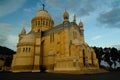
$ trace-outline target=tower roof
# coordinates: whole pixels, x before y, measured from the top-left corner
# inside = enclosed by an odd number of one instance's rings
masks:
[[[69,19],[69,15],[67,11],[65,11],[63,15],[64,19]]]
[[[83,23],[84,22],[80,21],[79,26],[82,27],[83,27]]]
[[[26,30],[23,28],[20,33],[21,34],[26,34]]]

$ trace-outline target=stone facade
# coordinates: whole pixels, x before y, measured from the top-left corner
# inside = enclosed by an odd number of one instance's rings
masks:
[[[50,15],[49,15],[48,11],[44,10],[40,10],[31,21],[32,27],[30,32],[26,34],[26,32],[24,28],[19,35],[19,40],[17,46],[17,52],[14,56],[12,63],[12,71],[21,71],[19,72],[26,71],[40,71],[40,66],[43,65],[46,67],[47,71],[71,71],[76,70],[87,69],[91,68],[98,69],[98,61],[95,54],[94,50],[85,43],[84,38],[84,33],[83,22],[82,24],[81,20],[79,24],[76,23],[76,15],[74,15],[74,18],[72,22],[69,21],[69,15],[67,11],[65,11],[63,15],[64,21],[60,24],[56,26],[54,26],[54,22]]]

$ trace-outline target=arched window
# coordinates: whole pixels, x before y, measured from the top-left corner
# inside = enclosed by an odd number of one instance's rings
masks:
[[[25,52],[25,48],[23,48],[23,52]]]
[[[28,50],[28,48],[26,48],[26,53]]]
[[[36,22],[36,27],[37,25],[37,20]]]
[[[30,47],[28,51],[30,52]]]

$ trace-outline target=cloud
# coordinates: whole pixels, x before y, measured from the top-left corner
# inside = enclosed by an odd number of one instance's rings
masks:
[[[98,35],[94,37],[90,40],[94,41],[102,38],[104,36]]]
[[[5,46],[6,46],[14,50],[16,50],[16,45],[18,41],[18,39],[17,35],[8,35],[7,38]]]
[[[12,26],[13,28],[13,25],[6,23],[0,23],[0,28],[4,28],[11,29]]]
[[[9,33],[14,29],[16,28],[12,25],[7,23],[0,23],[0,31],[1,35],[5,35],[4,34],[6,35],[6,32],[8,34]]]
[[[28,28],[26,27],[30,28],[31,26],[31,24],[24,21],[22,21],[21,23],[21,27],[22,25],[25,29],[25,27]]]
[[[96,8],[97,1],[95,0],[92,1],[88,0],[73,0],[75,1],[71,0],[47,0],[46,2],[50,5],[47,5],[53,8],[57,8],[55,9],[59,10],[57,9],[62,10],[68,9],[67,10],[74,13],[75,11],[78,15],[79,16],[84,16],[88,15],[95,10],[96,10],[97,6]]]
[[[76,14],[77,17],[81,17],[88,16],[96,10],[97,10],[98,6],[102,5],[100,3],[100,1],[96,0],[91,0],[93,1],[87,0],[73,0],[75,1],[71,0],[46,0],[45,4],[46,3],[45,9],[47,10],[54,11],[49,13],[51,14],[51,15],[54,21],[55,25],[59,23],[62,23],[60,22],[64,20],[62,20],[63,18],[63,14],[65,10],[65,9],[69,12],[70,18],[72,14]],[[25,12],[29,13],[29,15],[34,13],[35,14],[34,12],[39,11],[37,10],[42,9],[41,1],[39,0],[36,4],[35,6],[27,8],[24,9]],[[27,15],[28,17],[28,14]]]
[[[0,45],[4,45],[4,44],[6,41],[7,37],[5,36],[9,33],[7,32],[10,32],[10,27],[12,27],[12,25],[3,23],[1,23],[0,26]]]
[[[41,0],[38,0],[38,1],[34,7],[31,7],[23,9],[25,12],[29,13],[33,13],[33,12],[38,10],[41,9],[42,9]]]
[[[115,45],[111,45],[111,47],[114,47],[118,49],[119,51],[120,49],[120,44],[113,44]]]
[[[6,41],[7,37],[1,34],[0,35],[0,45],[4,45],[4,44]]]
[[[46,3],[45,9],[53,11],[54,12],[51,12],[54,22],[55,20],[55,25],[61,22],[63,18],[62,17],[63,13],[65,9],[68,11],[70,16],[73,14],[77,14],[75,15],[79,18],[84,17],[88,16],[87,17],[94,14],[97,15],[95,14],[99,14],[100,11],[102,11],[98,18],[97,17],[97,21],[101,24],[101,23],[104,24],[105,27],[106,25],[109,26],[107,23],[107,22],[111,22],[108,19],[107,21],[108,17],[103,17],[106,15],[110,13],[112,13],[116,10],[114,8],[116,8],[120,7],[120,1],[118,0],[111,0],[107,1],[107,0],[101,2],[100,0],[91,0],[93,1],[87,0],[73,0],[75,1],[71,0],[47,0],[44,2],[42,3]],[[38,1],[34,7],[26,8],[23,10],[26,12],[34,14],[32,13],[35,12],[40,9],[42,9],[41,0],[39,0]],[[117,26],[119,25],[116,21],[116,24],[112,26]],[[113,12],[111,9],[111,11],[107,8],[113,8],[113,10]],[[104,19],[106,19],[106,24],[104,21]],[[99,13],[95,13],[96,10]],[[104,14],[103,12],[104,10]],[[42,0],[43,1],[45,0]],[[27,15],[28,17],[28,14]],[[112,14],[111,15],[112,17]]]
[[[59,23],[61,23],[62,19],[63,19],[62,16],[64,12],[65,8],[68,11],[70,16],[73,14],[77,14],[75,15],[79,18],[84,17],[88,16],[87,17],[94,14],[97,15],[99,14],[99,16],[96,21],[98,21],[99,24],[104,24],[101,26],[105,26],[112,27],[112,26],[119,27],[120,24],[118,20],[119,20],[119,14],[117,13],[120,13],[119,6],[120,8],[120,1],[118,0],[108,0],[110,1],[105,0],[101,2],[100,0],[91,0],[93,1],[89,0],[46,0],[46,5],[45,9],[53,11],[54,12],[49,12],[53,15],[50,16],[52,16],[54,21],[55,21],[55,25]],[[26,8],[23,10],[26,12],[32,13],[40,9],[42,9],[41,1],[39,0],[34,7]],[[95,13],[95,11],[97,12],[99,13]],[[110,10],[108,9],[113,8]],[[103,12],[104,10],[104,14]],[[114,24],[111,24],[112,23]]]
[[[61,23],[61,22],[63,18],[62,17],[65,10],[65,8],[68,12],[70,16],[71,19],[71,16],[74,17],[71,15],[76,14],[77,18],[81,17],[88,16],[98,8],[97,6],[96,8],[96,4],[98,7],[99,3],[97,0],[91,0],[93,1],[87,0],[46,0],[46,5],[47,3],[46,8],[48,8],[50,11],[51,9],[55,11],[53,13],[52,11],[53,18],[55,22],[55,24]]]
[[[101,12],[97,18],[97,20],[100,25],[101,26],[111,28],[120,28],[119,24],[120,26],[120,14],[119,16],[120,12],[120,0],[109,0],[111,1],[107,1],[105,6],[107,6],[107,8],[105,8],[105,10]],[[103,9],[104,9],[104,8],[103,7]]]
[[[27,12],[32,12],[32,8],[25,8],[24,11]]]
[[[120,8],[113,8],[113,9],[107,12],[100,14],[98,18],[96,19],[98,20],[100,24],[104,24],[102,25],[106,27],[116,28],[120,28]]]
[[[20,8],[22,7],[26,0],[0,0],[0,8],[1,12],[0,13],[0,17],[6,16],[7,15],[16,11]]]
[[[1,37],[1,34],[0,37],[0,44],[1,46],[5,46],[13,50],[16,50],[16,46],[18,38],[17,35],[12,35],[11,34]]]
[[[0,23],[0,45],[2,46],[6,46],[10,48],[15,50],[16,47],[15,46],[17,42],[16,43],[18,36],[17,38],[17,34],[16,36],[11,33],[14,32],[16,28],[12,25],[10,24],[4,23]]]
[[[113,8],[117,8],[120,7],[120,0],[113,0],[113,3],[112,1],[111,5]]]

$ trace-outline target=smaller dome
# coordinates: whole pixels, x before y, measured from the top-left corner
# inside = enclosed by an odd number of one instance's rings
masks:
[[[20,40],[20,43],[34,43],[35,41],[35,35],[31,33],[26,35]]]
[[[23,28],[20,33],[21,34],[26,34],[26,30]]]
[[[84,22],[80,21],[79,26],[82,27],[83,27],[83,23]]]
[[[64,19],[69,19],[69,15],[67,11],[65,11],[63,15]]]

